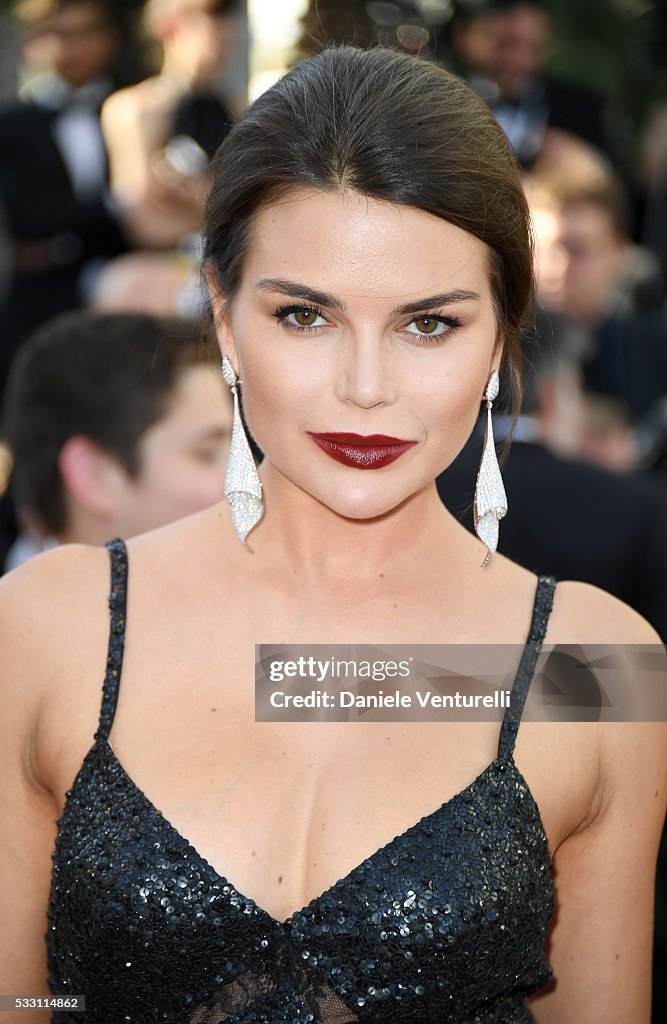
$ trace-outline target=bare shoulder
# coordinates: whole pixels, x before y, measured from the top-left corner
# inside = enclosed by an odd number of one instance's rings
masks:
[[[593,650],[599,645],[608,645],[615,651],[623,649],[629,652],[625,661],[629,671],[640,671],[640,659],[633,655],[634,648],[649,649],[656,659],[652,664],[658,672],[664,657],[663,673],[667,679],[667,653],[659,635],[653,626],[640,614],[623,601],[594,585],[577,581],[562,581],[557,584],[552,612],[545,639],[546,644],[590,645]],[[612,744],[611,737],[628,735],[639,732],[647,736],[660,734],[663,728],[662,722],[607,722],[601,728],[601,734]],[[638,677],[636,683],[641,685]]]
[[[71,597],[90,581],[95,568],[108,563],[108,554],[104,548],[80,544],[66,544],[54,548],[29,560],[0,578],[0,605],[3,611],[3,618],[8,612],[17,617],[25,610],[24,602],[33,603],[40,594],[56,590]],[[50,611],[58,610],[50,606]]]
[[[153,591],[159,590],[159,580],[171,578],[175,572],[182,580],[186,577],[195,579],[204,592],[208,579],[219,579],[219,573],[238,571],[238,551],[236,546],[229,543],[230,525],[226,501],[208,507],[126,540],[130,570],[130,577],[136,579],[139,574],[145,579],[150,576]],[[161,600],[174,600],[178,604],[178,594],[173,592],[161,596]]]
[[[652,929],[656,859],[667,806],[667,725],[664,721],[602,720],[576,726],[580,731],[580,748],[590,755],[596,784],[589,811],[558,847],[555,854],[555,876],[558,910],[549,938],[550,961],[557,983],[529,1001],[538,1024],[558,1024],[563,1020],[623,1022],[649,1020]],[[558,584],[546,639],[549,644],[650,646],[649,658],[651,667],[665,678],[667,656],[655,630],[643,617],[619,599],[590,584],[568,581]],[[621,685],[634,693],[643,686],[641,657],[620,674]],[[566,770],[570,772],[569,798],[578,781],[577,750]],[[594,662],[604,668],[607,658]],[[589,1000],[593,988],[597,998]]]
[[[558,582],[545,640],[546,644],[588,646],[596,657],[600,656],[599,645],[609,645],[609,651],[623,668],[622,677],[614,685],[599,677],[613,701],[628,700],[632,711],[625,720],[602,720],[594,726],[598,769],[596,815],[627,810],[630,804],[643,807],[645,811],[641,827],[655,833],[664,812],[667,782],[667,722],[652,719],[660,718],[646,688],[649,684],[654,687],[656,676],[667,682],[667,653],[658,633],[644,617],[620,599],[593,585],[577,581]],[[644,654],[650,654],[650,680],[646,674]],[[623,690],[609,689],[610,685],[621,686]],[[632,720],[635,716],[646,720]]]
[[[596,586],[585,582],[568,580],[558,582],[555,592],[553,606],[545,639],[547,643],[580,644],[662,644],[658,633],[644,617],[620,599]]]
[[[67,545],[37,556],[0,579],[0,834],[0,889],[3,894],[3,913],[0,928],[0,991],[47,993],[48,971],[44,933],[59,805],[48,782],[52,751],[44,708],[85,705],[89,715],[87,696],[80,691],[83,651],[89,645],[104,647],[104,606],[108,583],[108,556],[104,549]],[[72,736],[64,730],[65,739],[71,746]],[[73,685],[79,686],[74,698]]]
[[[107,625],[99,614],[108,591],[109,557],[105,549],[73,544],[59,547],[37,556],[0,578],[0,701],[5,714],[20,733],[31,728],[45,698],[68,664],[76,657],[78,646],[95,641],[95,622],[100,619],[104,630]]]
[[[644,807],[644,814],[640,827],[656,835],[661,825],[667,791],[667,722],[652,719],[654,708],[646,703],[644,721],[605,721],[597,723],[599,777],[598,792],[598,814],[628,812],[631,805]],[[565,581],[558,584],[546,641],[554,644],[607,645],[622,658],[628,672],[622,684],[636,691],[633,699],[642,700],[642,689],[646,683],[641,655],[637,656],[636,647],[651,653],[651,671],[667,681],[667,654],[658,633],[644,617],[618,598],[593,585],[576,581]]]

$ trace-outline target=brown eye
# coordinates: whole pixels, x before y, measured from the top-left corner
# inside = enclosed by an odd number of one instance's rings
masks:
[[[287,327],[297,331],[315,331],[327,326],[328,322],[319,308],[311,306],[299,306],[295,304],[277,309],[273,315]]]
[[[404,328],[407,333],[414,336],[443,339],[461,326],[459,318],[432,314],[417,316]]]
[[[417,326],[420,332],[426,334],[430,334],[435,333],[437,329],[440,325],[440,321],[432,317],[418,317],[414,322]]]
[[[300,326],[312,326],[318,317],[318,313],[312,309],[301,309],[293,312],[293,316],[296,323]]]

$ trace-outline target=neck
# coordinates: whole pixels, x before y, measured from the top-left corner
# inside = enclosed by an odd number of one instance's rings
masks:
[[[336,587],[369,583],[414,572],[415,566],[431,563],[438,553],[445,552],[445,557],[470,558],[469,548],[460,540],[468,534],[444,506],[433,483],[408,498],[388,513],[369,519],[353,519],[340,515],[292,483],[265,460],[260,469],[264,495],[265,515],[249,538],[249,545],[260,559],[278,552],[279,570],[297,577],[299,584]]]
[[[100,546],[119,534],[115,520],[102,519],[89,513],[77,504],[72,507],[72,503],[68,512],[66,525],[63,530],[56,533],[55,537],[59,544],[72,543]]]

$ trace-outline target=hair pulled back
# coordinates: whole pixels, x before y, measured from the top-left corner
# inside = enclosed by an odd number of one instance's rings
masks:
[[[213,265],[221,291],[231,300],[239,286],[253,216],[258,208],[294,188],[349,189],[375,199],[412,206],[446,220],[484,242],[490,250],[490,282],[515,411],[520,405],[521,355],[519,336],[533,293],[532,246],[528,210],[516,162],[502,130],[484,102],[463,81],[429,60],[384,48],[366,50],[343,46],[328,49],[298,64],[254,102],[232,130],[216,155],[206,218],[204,258]]]

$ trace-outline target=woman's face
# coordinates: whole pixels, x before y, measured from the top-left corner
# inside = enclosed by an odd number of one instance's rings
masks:
[[[326,192],[302,189],[260,209],[254,219],[240,286],[219,329],[220,343],[241,379],[244,408],[250,430],[267,458],[261,475],[274,472],[344,517],[367,518],[382,515],[428,484],[453,461],[472,431],[491,370],[501,363],[485,245],[465,231],[415,208],[370,199],[353,192]],[[362,438],[317,437],[352,433]],[[407,444],[387,444],[387,437]]]

